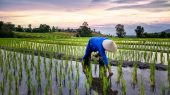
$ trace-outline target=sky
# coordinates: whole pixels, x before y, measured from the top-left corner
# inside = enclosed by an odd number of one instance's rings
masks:
[[[170,0],[0,0],[0,20],[4,21],[5,22],[11,22],[17,25],[22,25],[22,26],[27,28],[28,24],[32,24],[32,27],[38,27],[40,23],[41,24],[47,24],[51,26],[55,26],[61,28],[78,28],[84,21],[88,22],[89,26],[93,29],[96,29],[97,31],[101,31],[102,33],[107,34],[115,35],[115,26],[118,24],[123,24],[125,28],[127,35],[135,35],[134,29],[139,25],[144,27],[146,33],[147,32],[159,32],[163,30],[170,29]]]

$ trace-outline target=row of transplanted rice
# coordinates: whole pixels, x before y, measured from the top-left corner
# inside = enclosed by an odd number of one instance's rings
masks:
[[[120,60],[120,55],[123,55],[123,60],[132,61],[136,60],[139,61],[147,63],[152,63],[152,60],[154,60],[154,62],[163,64],[167,64],[168,60],[168,56],[170,48],[170,40],[168,39],[153,40],[153,41],[150,39],[137,39],[135,40],[129,39],[129,42],[127,39],[121,40],[113,39],[117,43],[119,51],[115,54],[107,52],[107,54],[110,59],[119,60]],[[39,51],[48,52],[65,53],[63,54],[77,56],[81,57],[83,56],[85,51],[85,47],[88,41],[88,38],[78,38],[80,39],[75,38],[72,38],[68,39],[55,39],[51,40],[29,39],[1,39],[0,42],[0,46],[14,49],[22,49]]]
[[[44,38],[51,39],[65,38],[70,38],[74,36],[76,34],[74,33],[61,32],[57,32],[53,33],[55,32],[49,33],[35,33],[21,32],[15,32],[15,36],[19,38],[41,38],[46,39]]]

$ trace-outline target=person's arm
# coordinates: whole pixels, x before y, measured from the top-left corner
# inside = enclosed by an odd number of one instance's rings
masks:
[[[105,65],[108,70],[109,74],[109,76],[113,75],[113,74],[110,67],[108,65],[108,59],[106,55],[105,50],[101,49],[99,49],[99,52],[103,60]]]
[[[108,67],[108,61],[107,57],[105,53],[105,50],[103,49],[99,49],[99,53],[103,60],[106,67]]]
[[[92,52],[90,48],[90,43],[88,43],[88,45],[86,47],[86,51],[84,56],[83,59],[86,59],[92,56],[91,55]]]

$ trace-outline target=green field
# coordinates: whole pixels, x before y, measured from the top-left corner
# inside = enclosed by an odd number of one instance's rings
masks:
[[[15,95],[22,95],[27,93],[35,95],[39,94],[52,95],[67,95],[69,92],[72,95],[84,95],[92,93],[92,94],[97,95],[101,93],[107,95],[112,92],[108,92],[108,85],[113,83],[108,82],[106,76],[102,76],[102,86],[103,92],[98,91],[93,89],[91,93],[89,89],[93,88],[93,79],[91,75],[94,70],[87,70],[88,72],[87,78],[83,76],[82,67],[79,58],[82,58],[85,52],[86,46],[88,41],[91,37],[75,37],[73,33],[62,33],[64,32],[56,33],[19,33],[15,33],[18,38],[0,38],[0,45],[1,49],[0,54],[0,94],[9,95],[14,95],[11,93],[15,93]],[[109,63],[112,63],[112,61],[117,61],[119,62],[117,66],[112,67],[117,69],[112,69],[114,74],[112,80],[120,84],[120,88],[114,89],[115,90],[119,89],[118,91],[118,95],[130,95],[132,90],[128,88],[128,84],[132,83],[139,86],[136,87],[140,90],[134,90],[135,93],[141,93],[137,95],[148,95],[148,93],[151,95],[159,95],[163,93],[167,93],[163,95],[165,95],[169,92],[168,88],[170,88],[170,38],[163,39],[165,38],[115,38],[111,38],[118,46],[118,51],[115,53],[106,52],[109,59]],[[131,68],[130,83],[126,76],[128,75],[124,75],[125,71],[122,70],[126,69],[122,67],[124,61],[129,62],[140,62],[145,64],[149,64],[149,69],[147,69],[149,76],[138,76],[139,71],[138,66],[134,64]],[[159,83],[161,82],[157,78],[157,71],[155,67],[157,64],[161,64],[161,66],[165,66],[167,70],[162,72],[166,74],[166,82]],[[146,85],[150,85],[152,88],[154,85],[157,91],[156,94],[144,90],[151,88]],[[148,77],[149,84],[145,84],[145,77]],[[54,54],[58,55],[63,54],[62,58],[57,58]],[[27,90],[22,91],[22,87],[26,87]],[[97,66],[94,58],[94,66]],[[80,83],[83,87],[77,85]],[[71,66],[75,61],[75,65]],[[72,72],[73,76],[70,78]],[[53,85],[56,83],[57,87]],[[102,74],[103,70],[99,73]],[[81,82],[82,79],[85,82]],[[38,91],[39,89],[44,91]],[[115,87],[114,84],[112,89]],[[117,95],[115,94],[109,94],[112,95]],[[53,79],[56,78],[56,81]],[[159,86],[160,83],[162,86]]]

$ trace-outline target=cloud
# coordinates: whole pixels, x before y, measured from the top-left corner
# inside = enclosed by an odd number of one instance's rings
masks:
[[[111,0],[109,0],[92,0],[92,2],[107,2]]]
[[[32,15],[16,15],[12,16],[6,15],[2,15],[4,16],[0,16],[0,18],[19,18],[28,17]]]
[[[80,0],[82,1],[76,0],[17,0],[19,1],[11,0],[0,0],[0,11],[13,11],[17,10],[15,11],[26,10],[33,10],[31,9],[38,10],[64,10],[62,11],[66,10],[66,11],[68,10],[71,11],[69,10],[73,11],[80,10],[82,8],[87,8],[90,1],[86,0]]]
[[[112,1],[112,3],[117,3],[121,4],[128,3],[132,3],[144,1],[149,1],[147,0],[114,0],[116,1]]]
[[[148,3],[144,4],[138,4],[130,5],[126,5],[115,7],[109,8],[105,10],[115,10],[130,9],[134,9],[148,11],[152,11],[157,12],[162,11],[166,11],[170,10],[170,2],[169,2],[166,0],[161,0],[157,1],[159,0],[155,0]],[[120,0],[118,1],[113,2],[118,4],[123,3],[129,3],[129,4],[133,2],[138,2],[143,0],[128,0],[125,2],[122,1],[124,0]]]
[[[19,1],[11,0],[0,0],[0,19],[5,21],[9,21],[14,23],[24,25],[22,24],[27,25],[30,23],[35,25],[35,26],[40,24],[42,23],[46,23],[52,25],[59,25],[63,27],[73,27],[81,25],[83,21],[87,21],[90,25],[94,26],[95,25],[99,25],[101,30],[102,29],[108,29],[113,30],[114,28],[114,24],[119,24],[117,23],[132,25],[130,24],[147,23],[170,23],[170,5],[168,1],[166,0],[17,0]],[[104,24],[104,26],[100,26],[100,24]],[[129,10],[124,10],[124,9],[128,9]],[[162,12],[162,11],[166,11],[167,12]],[[157,11],[161,11],[161,13],[159,12]]]
[[[65,11],[69,12],[80,11],[84,9],[92,8],[94,6],[100,6],[105,3],[108,4],[108,8],[106,8],[107,12],[109,10],[117,10],[130,9],[134,9],[148,11],[156,12],[159,11],[166,11],[170,10],[170,2],[167,1],[169,0],[17,0],[19,1],[11,0],[0,0],[0,11],[10,11],[35,10],[58,10]],[[115,7],[113,7],[109,6],[111,5]],[[140,3],[143,2],[145,3]]]

